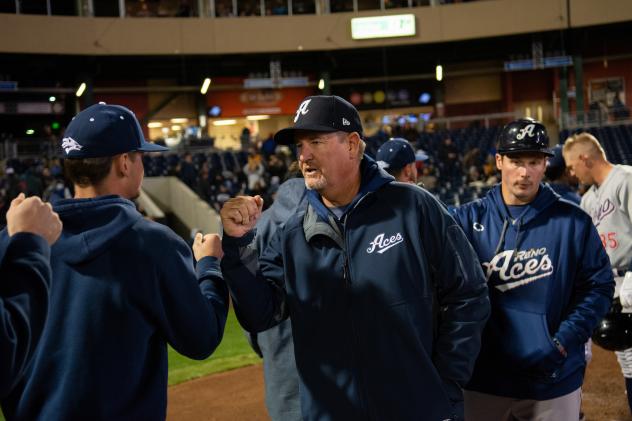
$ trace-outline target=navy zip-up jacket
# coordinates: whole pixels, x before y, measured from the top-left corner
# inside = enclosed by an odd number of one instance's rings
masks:
[[[31,233],[21,232],[11,236],[5,235],[0,240],[0,394],[0,398],[6,396],[27,366],[38,344],[45,324],[49,298],[49,288],[52,276],[49,263],[50,247],[43,237]]]
[[[198,262],[196,276],[189,247],[167,227],[144,219],[131,201],[115,196],[105,196],[92,199],[72,199],[59,201],[54,208],[64,224],[61,236],[51,249],[52,280],[48,318],[40,343],[25,374],[1,405],[7,420],[156,420],[165,418],[167,393],[167,343],[183,355],[197,359],[209,357],[221,340],[228,309],[228,291],[222,280],[217,260],[207,256]]]
[[[361,190],[339,221],[325,207],[315,191],[308,192],[308,203],[279,230],[258,262],[255,249],[248,246],[254,236],[252,232],[241,238],[223,237],[224,256],[222,266],[240,322],[248,331],[262,331],[290,315],[294,340],[296,362],[300,378],[301,409],[305,420],[435,420],[458,419],[462,417],[462,393],[460,387],[468,381],[480,344],[480,333],[489,313],[488,294],[479,262],[461,230],[449,214],[431,194],[413,185],[393,182],[393,178],[378,168],[373,160],[365,156],[361,165]]]
[[[484,331],[481,350],[468,390],[521,399],[549,400],[570,393],[582,385],[585,365],[584,345],[599,322],[609,309],[614,291],[614,282],[609,260],[589,216],[577,206],[561,198],[549,186],[541,184],[536,198],[528,205],[520,216],[513,221],[503,201],[500,184],[496,186],[483,198],[456,209],[456,217],[477,253],[487,277],[492,313]],[[566,359],[554,342],[555,337],[568,353]]]

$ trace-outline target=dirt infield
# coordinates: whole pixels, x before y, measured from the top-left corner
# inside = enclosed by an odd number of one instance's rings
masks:
[[[169,388],[168,420],[207,421],[269,421],[263,402],[263,380],[261,364],[249,367],[209,376],[174,386]],[[587,421],[632,421],[632,417],[628,413],[625,391],[621,374],[614,354],[594,346],[593,351],[593,360],[588,369],[585,383],[583,407]]]

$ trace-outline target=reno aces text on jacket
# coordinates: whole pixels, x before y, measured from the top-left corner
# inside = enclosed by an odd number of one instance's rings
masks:
[[[529,204],[518,218],[512,219],[503,201],[499,184],[483,198],[455,210],[457,219],[478,254],[488,282],[492,313],[484,331],[481,350],[468,390],[521,399],[547,400],[561,396],[578,389],[582,383],[585,364],[584,345],[595,327],[610,307],[614,284],[609,261],[589,216],[574,204],[562,199],[549,186],[541,185],[535,200]],[[552,339],[557,338],[567,351],[567,357],[562,356]]]

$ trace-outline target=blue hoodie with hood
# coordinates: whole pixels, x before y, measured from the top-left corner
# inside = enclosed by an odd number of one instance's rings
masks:
[[[23,377],[1,405],[8,419],[22,420],[119,419],[164,419],[166,415],[167,381],[167,343],[180,353],[190,358],[203,359],[212,353],[221,340],[227,314],[228,294],[215,258],[207,256],[198,262],[195,274],[190,248],[168,228],[143,218],[132,202],[117,196],[105,196],[92,199],[71,199],[59,201],[54,208],[63,222],[62,235],[51,249],[52,282],[48,317],[40,343]]]
[[[467,382],[480,345],[480,332],[489,313],[487,291],[479,262],[461,230],[449,214],[431,194],[416,186],[396,182],[365,155],[361,163],[361,190],[340,218],[336,218],[324,205],[316,191],[308,191],[307,202],[277,232],[260,259],[252,246],[253,232],[239,238],[224,236],[222,268],[240,321],[248,331],[262,331],[290,316],[300,386],[301,408],[304,420],[454,420],[462,418],[462,394],[460,386]]]
[[[456,217],[478,255],[487,279],[492,312],[483,334],[481,351],[467,389],[484,393],[521,399],[548,400],[568,394],[581,386],[585,367],[584,345],[599,322],[609,309],[614,291],[614,283],[609,261],[590,217],[577,206],[561,198],[549,186],[541,184],[536,197],[517,218],[512,218],[503,200],[500,185],[495,186],[485,197],[456,209]],[[555,343],[555,338],[567,352],[566,358]]]

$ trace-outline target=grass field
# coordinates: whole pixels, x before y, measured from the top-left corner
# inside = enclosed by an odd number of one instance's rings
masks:
[[[228,370],[258,363],[262,360],[252,351],[241,328],[238,323],[232,308],[230,309],[223,339],[220,345],[209,359],[202,361],[198,361],[189,359],[177,353],[173,349],[169,348],[169,385],[180,383],[195,378],[209,374]]]

